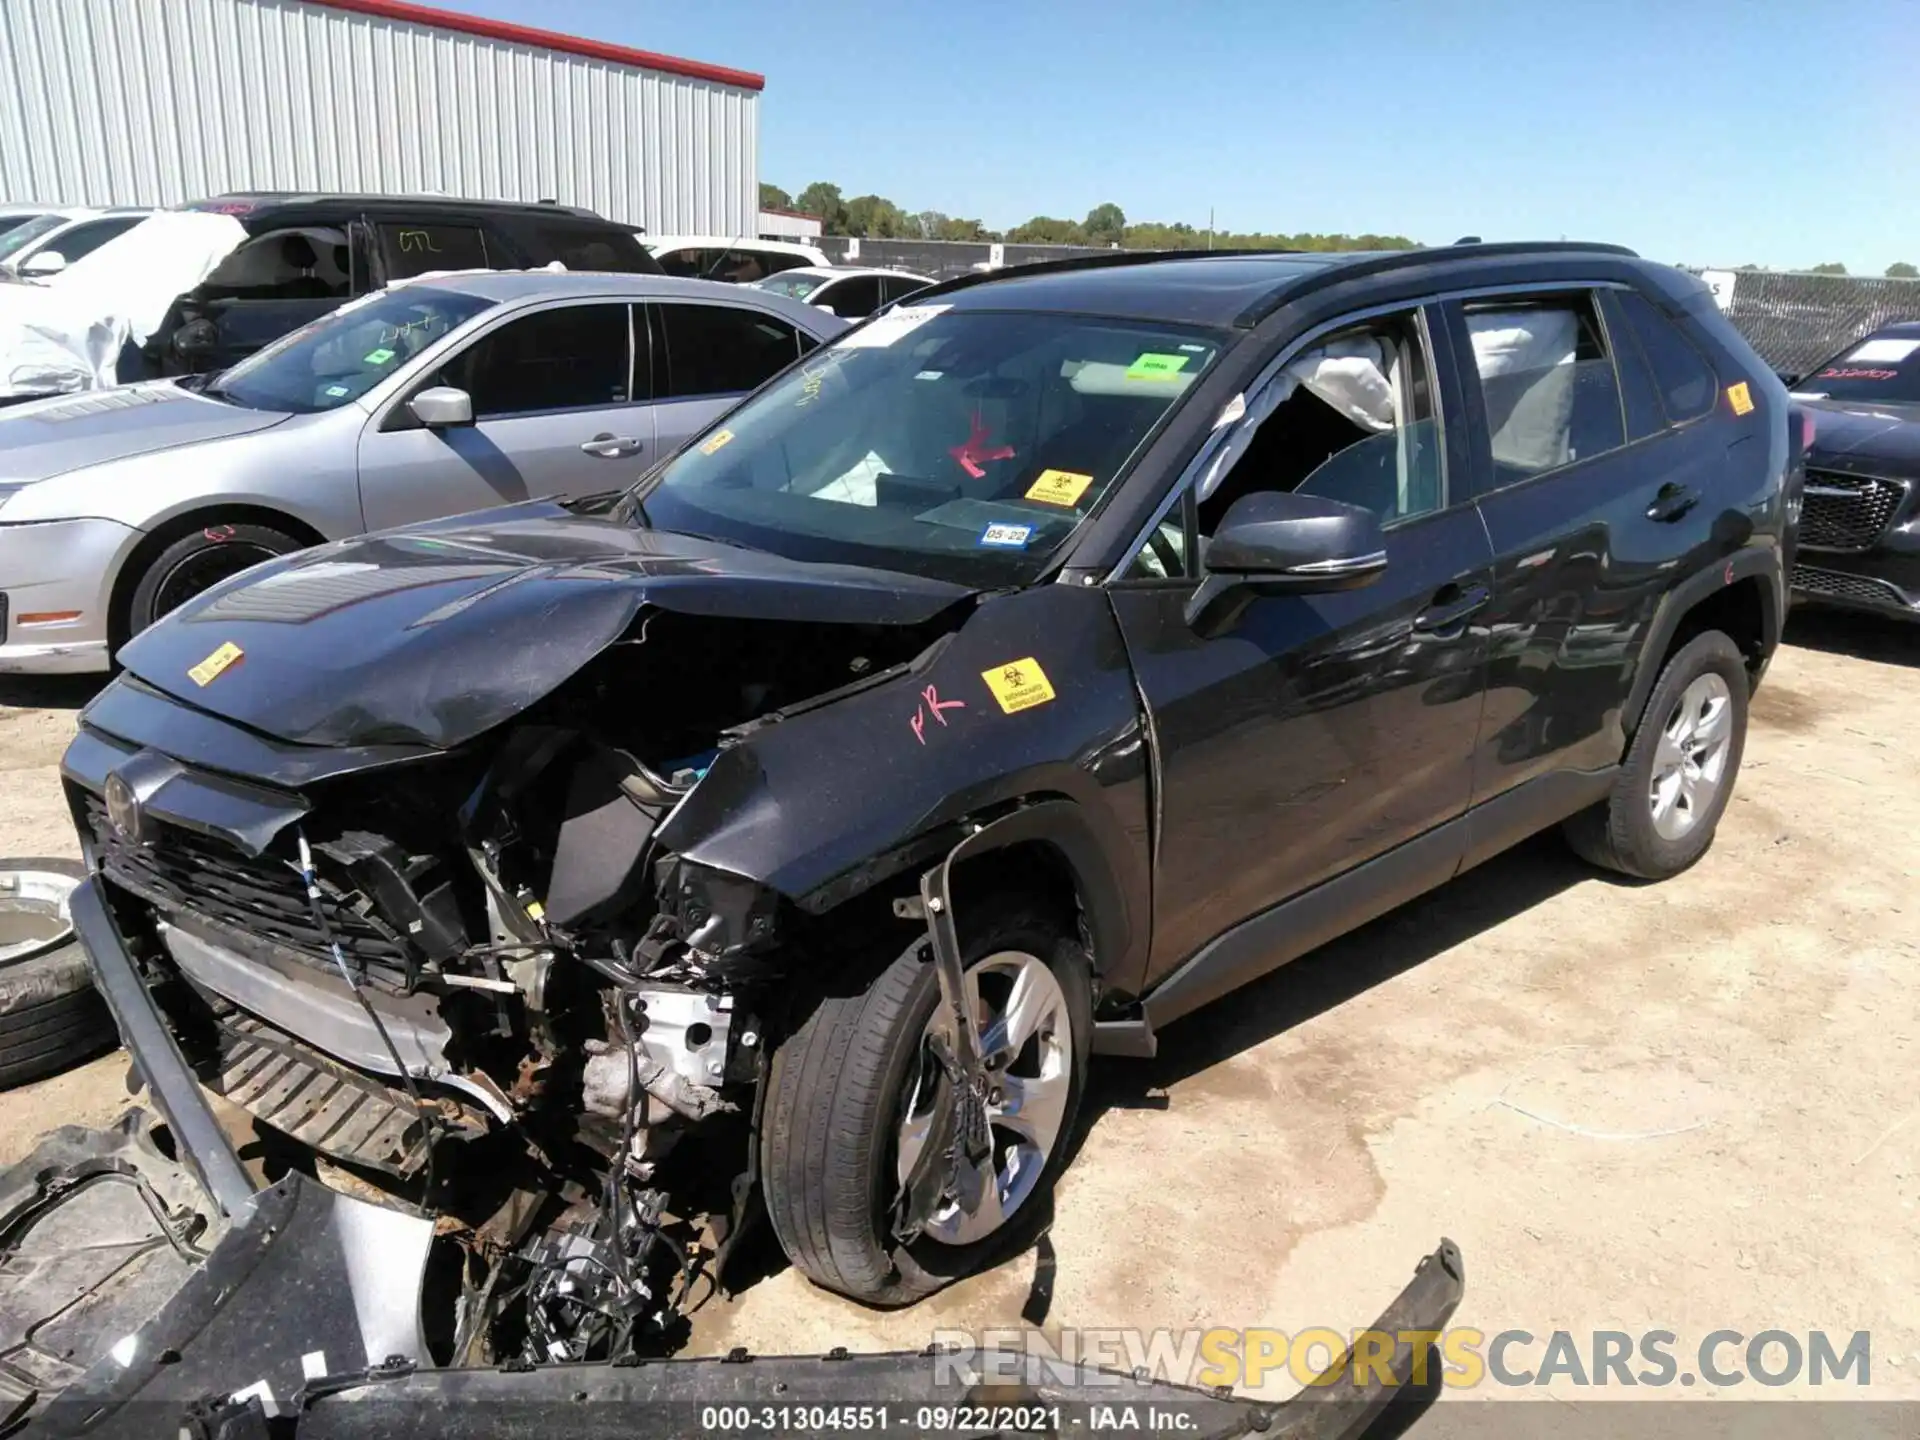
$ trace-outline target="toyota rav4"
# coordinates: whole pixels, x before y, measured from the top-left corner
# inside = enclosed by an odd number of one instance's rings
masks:
[[[252,1112],[302,1165],[376,1184],[435,1217],[448,1261],[430,1331],[463,1361],[608,1357],[670,1343],[697,1266],[720,1273],[744,1222],[763,1213],[791,1261],[818,1284],[873,1304],[908,1303],[1019,1245],[1068,1153],[1092,1054],[1151,1055],[1163,1026],[1552,824],[1598,865],[1654,880],[1681,873],[1708,848],[1739,771],[1750,696],[1777,644],[1801,450],[1785,390],[1690,277],[1611,247],[1543,243],[1366,255],[1109,256],[971,277],[932,288],[797,362],[617,497],[512,507],[338,542],[266,563],[206,592],[123,649],[125,673],[88,706],[63,768],[92,869],[72,912],[138,1067],[212,1191],[241,1205],[252,1182],[210,1117],[201,1084]]]

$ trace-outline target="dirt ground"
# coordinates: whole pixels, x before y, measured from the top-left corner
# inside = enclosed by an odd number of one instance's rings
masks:
[[[1640,887],[1597,876],[1544,836],[1169,1030],[1155,1062],[1110,1061],[1096,1074],[1081,1149],[1058,1191],[1046,1265],[1035,1250],[911,1310],[881,1315],[815,1291],[785,1269],[699,1316],[698,1347],[771,1352],[924,1345],[935,1328],[1017,1325],[1053,1277],[1043,1327],[1350,1327],[1370,1320],[1443,1233],[1465,1251],[1468,1295],[1455,1322],[1488,1331],[1572,1332],[1674,1330],[1683,1372],[1709,1331],[1826,1331],[1838,1352],[1855,1330],[1871,1332],[1872,1398],[1920,1398],[1920,990],[1913,981],[1920,950],[1920,630],[1817,614],[1797,616],[1760,696],[1735,800],[1707,859],[1674,883]],[[15,686],[0,692],[0,854],[74,854],[55,767],[88,685]],[[0,1162],[15,1158],[51,1125],[109,1119],[126,1105],[124,1058],[0,1096]],[[1746,1398],[1807,1392],[1805,1378],[1780,1389],[1719,1391]],[[1558,1376],[1555,1398],[1605,1398]],[[1515,1369],[1539,1365],[1540,1344],[1513,1351]]]

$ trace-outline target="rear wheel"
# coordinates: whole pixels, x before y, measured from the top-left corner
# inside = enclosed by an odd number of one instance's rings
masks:
[[[256,523],[206,525],[174,540],[149,561],[131,594],[126,619],[129,638],[215,585],[263,561],[305,548],[306,542],[283,531]]]
[[[985,1105],[992,1143],[985,1161],[963,1176],[927,1146],[939,1145],[953,1087],[931,1047],[939,988],[926,943],[917,944],[856,993],[828,996],[774,1054],[761,1147],[762,1182],[773,1227],[790,1259],[815,1283],[868,1303],[897,1306],[920,1298],[1018,1248],[1063,1162],[1082,1095],[1092,1032],[1089,959],[1065,920],[1036,903],[982,897],[960,913],[969,1003],[988,1069]],[[912,1239],[899,1238],[907,1180],[924,1161],[942,1177],[940,1201],[929,1207]]]
[[[1708,631],[1696,637],[1670,658],[1654,688],[1610,798],[1566,821],[1565,832],[1574,849],[1590,862],[1641,878],[1664,879],[1693,865],[1707,850],[1730,797],[1744,748],[1750,685],[1741,651],[1724,632]]]
[[[86,958],[72,930],[68,902],[72,891],[85,874],[84,867],[65,859],[28,858],[0,861],[0,1089],[15,1087],[54,1074],[116,1047],[118,1033],[104,1002],[92,986]]]

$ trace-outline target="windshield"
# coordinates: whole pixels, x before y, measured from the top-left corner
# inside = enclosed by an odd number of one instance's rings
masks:
[[[1893,403],[1920,403],[1920,335],[1882,335],[1868,338],[1819,367],[1798,384],[1795,392],[1804,396],[1840,400]]]
[[[294,331],[215,378],[203,393],[247,408],[304,413],[331,410],[359,398],[429,346],[494,305],[494,301],[435,286],[409,285],[380,292]]]
[[[953,312],[945,305],[897,308],[791,369],[656,471],[636,492],[649,523],[810,561],[863,564],[977,585],[1025,583],[1096,507],[1151,430],[1214,361],[1221,347],[1211,333],[1155,324],[1039,313]]]
[[[19,252],[67,223],[66,217],[56,214],[47,214],[34,217],[14,226],[0,235],[0,263],[6,263]]]
[[[755,287],[792,298],[803,300],[833,277],[789,271],[764,278],[754,283]]]

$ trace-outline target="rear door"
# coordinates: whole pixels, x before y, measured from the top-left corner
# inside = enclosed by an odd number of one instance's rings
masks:
[[[1445,313],[1465,375],[1477,501],[1494,549],[1494,599],[1484,616],[1491,640],[1485,715],[1473,768],[1476,804],[1550,771],[1600,771],[1623,754],[1626,697],[1662,595],[1680,573],[1691,573],[1715,549],[1726,444],[1708,423],[1717,389],[1709,372],[1700,387],[1706,405],[1681,424],[1648,415],[1644,361],[1599,287],[1573,287],[1548,293],[1495,295],[1448,304]]]
[[[409,395],[436,384],[467,391],[475,414],[473,425],[429,430],[415,420],[402,399],[369,423],[360,442],[360,489],[369,530],[548,495],[576,497],[619,488],[638,476],[655,450],[644,350],[634,345],[635,307],[619,301],[582,301],[518,312],[485,332],[409,390]]]
[[[673,301],[648,303],[656,399],[652,409],[658,456],[672,453],[732,405],[798,358],[803,349],[799,331],[778,316],[744,305]]]
[[[811,302],[846,320],[858,321],[871,315],[881,304],[881,276],[857,275],[834,280],[810,298]]]

